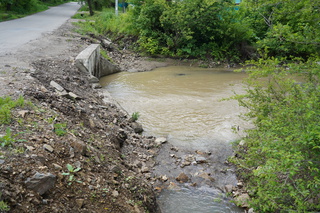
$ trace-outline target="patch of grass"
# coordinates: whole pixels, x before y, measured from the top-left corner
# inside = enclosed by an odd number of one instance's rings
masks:
[[[103,57],[109,61],[113,63],[113,62],[112,58],[109,57],[107,53],[104,49],[100,49],[100,53],[102,57]]]
[[[9,124],[11,121],[11,116],[12,118],[11,111],[12,109],[17,107],[21,107],[25,105],[25,102],[23,97],[21,95],[17,100],[13,100],[11,97],[7,96],[8,97],[0,97],[0,124]]]
[[[133,120],[131,121],[137,121],[140,116],[139,112],[136,112],[132,113],[131,119]]]
[[[0,137],[0,143],[1,147],[9,147],[14,146],[12,145],[16,142],[22,142],[27,140],[20,139],[16,139],[17,135],[21,134],[23,132],[21,132],[17,134],[12,134],[12,132],[10,128],[7,128],[6,130],[6,134],[4,136]]]
[[[66,127],[67,129],[67,124],[65,123],[58,123],[54,124],[54,132],[59,136],[63,136],[67,134]]]
[[[4,201],[0,201],[0,212],[8,212],[10,209],[9,205]]]

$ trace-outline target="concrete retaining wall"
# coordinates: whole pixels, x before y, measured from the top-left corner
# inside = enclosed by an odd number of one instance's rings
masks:
[[[111,63],[100,55],[100,45],[98,44],[92,44],[84,50],[77,56],[75,60],[75,64],[79,70],[83,71],[81,72],[89,73],[89,75],[94,76],[98,78],[111,74],[121,71],[119,67]]]

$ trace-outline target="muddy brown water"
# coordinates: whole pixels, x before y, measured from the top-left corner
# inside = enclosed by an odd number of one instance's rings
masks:
[[[243,73],[235,73],[230,70],[217,68],[209,69],[181,66],[173,66],[154,69],[153,71],[136,73],[122,72],[102,78],[100,82],[129,114],[136,112],[140,114],[139,121],[144,127],[144,134],[168,138],[168,142],[161,151],[157,159],[158,163],[154,171],[155,176],[168,176],[167,184],[171,183],[168,190],[165,186],[157,199],[163,213],[178,213],[197,212],[201,213],[224,212],[243,212],[241,208],[236,207],[224,193],[224,186],[228,184],[235,185],[237,181],[233,168],[225,163],[227,157],[232,154],[231,142],[244,135],[243,130],[250,126],[246,122],[240,119],[238,115],[243,111],[235,101],[221,101],[221,99],[232,95],[234,91],[242,93],[241,80],[247,75]],[[207,163],[201,164],[193,164],[182,168],[181,163],[186,157],[191,156],[197,157],[198,153],[207,153],[201,157],[206,157]],[[182,171],[190,177],[190,182],[183,184],[176,183],[175,179]],[[202,173],[209,174],[213,181],[199,177]],[[240,130],[236,132],[232,131],[232,126]]]

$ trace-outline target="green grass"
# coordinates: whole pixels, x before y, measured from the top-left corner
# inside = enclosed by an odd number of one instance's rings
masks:
[[[23,97],[21,95],[17,100],[13,100],[11,97],[7,96],[8,97],[0,97],[0,124],[9,124],[11,121],[12,113],[11,110],[17,107],[22,107],[25,105],[25,101]]]

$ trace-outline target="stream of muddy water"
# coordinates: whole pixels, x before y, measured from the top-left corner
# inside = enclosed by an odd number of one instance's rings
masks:
[[[242,110],[235,101],[221,101],[222,98],[230,97],[235,90],[238,94],[242,92],[241,80],[247,75],[243,73],[235,73],[229,70],[216,68],[210,69],[182,66],[173,66],[154,69],[153,71],[136,73],[122,72],[102,78],[100,82],[129,114],[139,112],[140,116],[138,121],[142,124],[145,130],[143,134],[159,137],[166,137],[168,141],[161,150],[157,158],[158,163],[153,172],[156,177],[160,177],[162,184],[158,187],[162,189],[158,197],[158,202],[163,213],[186,213],[243,212],[243,210],[235,206],[225,194],[225,185],[237,185],[234,168],[226,163],[227,158],[232,154],[231,142],[243,136],[243,130],[250,125],[238,117]],[[176,178],[183,173],[188,177],[188,181],[177,181]],[[237,130],[235,133],[232,128]]]

